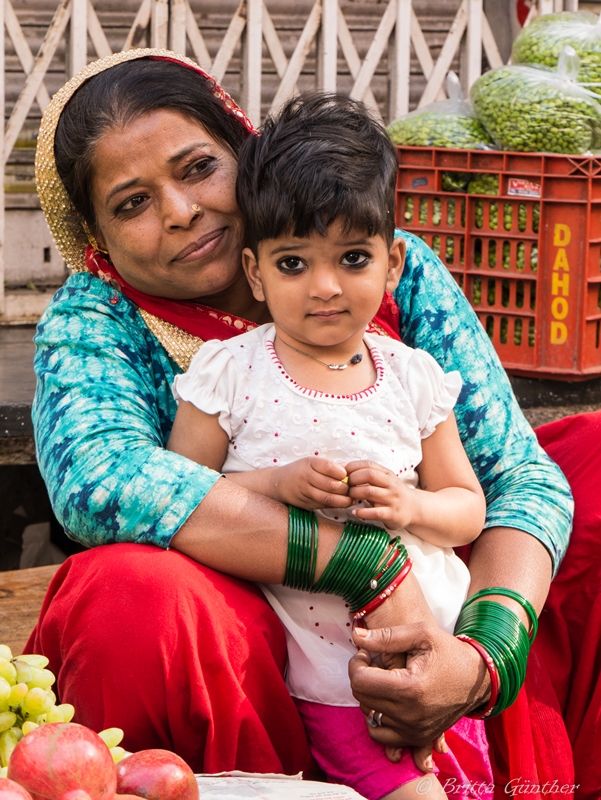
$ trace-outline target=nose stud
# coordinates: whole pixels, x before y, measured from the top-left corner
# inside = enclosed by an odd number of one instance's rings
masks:
[[[200,212],[201,210],[200,206],[196,204],[195,204],[191,207],[194,212]]]

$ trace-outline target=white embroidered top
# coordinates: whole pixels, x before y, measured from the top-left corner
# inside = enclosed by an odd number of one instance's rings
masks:
[[[237,472],[283,465],[307,456],[320,456],[345,464],[350,461],[368,459],[384,465],[413,487],[419,482],[415,468],[421,460],[421,443],[452,411],[461,387],[459,372],[445,374],[431,356],[423,351],[415,350],[395,340],[371,334],[364,335],[377,373],[375,384],[349,397],[303,388],[287,374],[273,346],[275,328],[270,323],[226,341],[206,341],[192,361],[188,372],[175,378],[174,397],[189,401],[208,414],[216,414],[230,441],[223,472]],[[336,596],[311,594],[280,586],[262,586],[263,591],[286,628],[289,659],[287,682],[292,695],[300,698],[340,706],[358,705],[351,692],[347,671],[348,660],[356,651],[349,634],[351,629],[346,603]],[[469,572],[451,548],[436,547],[403,530],[390,533],[401,537],[413,562],[413,570],[439,625],[451,633],[469,586]],[[343,521],[350,516],[346,510],[319,511],[326,517]]]

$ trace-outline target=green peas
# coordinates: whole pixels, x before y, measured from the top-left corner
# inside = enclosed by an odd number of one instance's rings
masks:
[[[469,103],[453,101],[442,101],[410,114],[392,123],[386,128],[394,145],[455,148],[460,149],[481,149],[489,146],[493,143],[482,125],[474,115]]]
[[[562,78],[552,71],[524,66],[505,66],[487,73],[477,80],[471,89],[471,98],[478,117],[484,125],[497,146],[504,150],[523,152],[548,152],[568,154],[582,154],[594,148],[601,140],[601,105],[576,84]]]
[[[580,58],[579,82],[601,96],[601,30],[597,24],[598,19],[596,15],[588,12],[563,12],[556,14],[550,14],[539,17],[520,33],[514,43],[512,54],[513,64],[536,64],[553,69],[557,67],[559,56],[565,46],[572,46]]]

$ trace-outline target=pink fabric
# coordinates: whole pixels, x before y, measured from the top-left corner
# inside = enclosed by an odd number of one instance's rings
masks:
[[[297,705],[307,733],[312,754],[330,782],[348,785],[369,800],[378,800],[406,783],[426,777],[415,766],[410,748],[405,748],[400,762],[392,763],[387,759],[384,747],[372,741],[367,731],[365,718],[359,707],[334,707],[296,699]],[[438,778],[448,795],[459,800],[493,800],[493,778],[488,753],[488,746],[483,722],[463,717],[445,734],[450,753],[442,755],[435,752],[434,757]]]

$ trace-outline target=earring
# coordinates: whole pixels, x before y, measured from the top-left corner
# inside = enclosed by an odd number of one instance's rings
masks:
[[[200,212],[201,210],[200,206],[196,204],[192,205],[192,210],[195,212]]]

